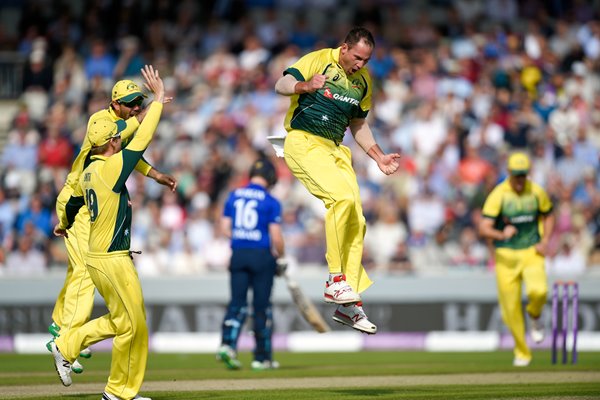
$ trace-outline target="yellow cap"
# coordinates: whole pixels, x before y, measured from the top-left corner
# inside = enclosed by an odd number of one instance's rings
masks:
[[[529,159],[527,155],[523,153],[513,153],[508,159],[507,168],[509,172],[513,175],[527,174],[530,168],[530,163]]]
[[[126,127],[125,121],[119,120],[115,122],[107,118],[102,118],[93,122],[89,128],[87,134],[93,148],[94,147],[98,147],[103,145],[108,142],[111,138],[120,136],[121,131]]]
[[[137,84],[131,80],[120,80],[113,86],[112,93],[112,101],[119,100],[122,102],[127,103],[132,101],[139,97],[147,97],[141,90]]]

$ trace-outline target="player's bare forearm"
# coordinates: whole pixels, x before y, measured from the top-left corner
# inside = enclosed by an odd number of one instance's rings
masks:
[[[288,96],[296,94],[312,93],[324,86],[326,81],[326,76],[319,74],[314,75],[309,81],[298,81],[294,76],[287,74],[280,78],[275,85],[275,92],[281,95]]]
[[[402,156],[398,153],[393,153],[385,154],[378,144],[376,142],[369,126],[365,119],[359,118],[351,120],[349,127],[356,141],[359,145],[378,165],[381,171],[387,175],[392,174],[398,170],[399,166],[398,159]]]
[[[386,175],[390,175],[397,171],[399,167],[398,159],[402,156],[398,153],[385,154],[377,144],[376,144],[371,147],[367,153],[370,157],[376,161],[380,170]]]
[[[176,179],[172,176],[161,172],[155,169],[156,168],[151,168],[147,176],[153,179],[158,183],[165,186],[169,187],[171,191],[175,191],[176,187],[177,187],[177,183]]]
[[[479,233],[483,238],[496,240],[500,241],[509,239],[517,233],[517,228],[513,225],[506,225],[503,230],[499,230],[494,228],[494,221],[490,218],[486,218],[484,217],[479,225]]]
[[[548,254],[548,247],[549,239],[553,233],[555,222],[555,217],[553,214],[549,214],[544,217],[543,222],[544,230],[543,235],[539,243],[536,244],[535,248],[538,253],[544,256]]]

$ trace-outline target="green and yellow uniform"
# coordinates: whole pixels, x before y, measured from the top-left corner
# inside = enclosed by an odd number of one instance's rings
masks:
[[[140,160],[151,140],[162,111],[162,104],[153,101],[133,140],[123,150],[108,157],[98,155],[92,156],[89,165],[85,168],[60,220],[60,227],[64,228],[73,223],[81,205],[85,203],[90,219],[89,249],[86,261],[87,269],[94,284],[106,302],[109,313],[86,323],[82,327],[70,330],[56,339],[56,343],[64,357],[71,362],[76,358],[80,350],[107,338],[114,337],[113,344],[111,370],[105,391],[126,400],[131,399],[138,393],[144,379],[148,349],[148,336],[142,292],[138,277],[129,252],[132,213],[129,195],[125,184],[127,179]],[[106,142],[106,129],[97,135],[98,129],[95,125],[116,127],[109,134],[117,133],[117,125],[105,119],[92,122],[89,131],[91,144],[99,146]]]
[[[340,48],[327,48],[307,54],[285,70],[283,74],[291,74],[299,81],[308,81],[316,74],[326,75],[327,79],[324,87],[315,92],[291,96],[291,104],[285,119],[285,127],[288,132],[284,146],[285,161],[292,172],[313,195],[322,200],[327,209],[325,223],[327,250],[326,255],[330,273],[345,273],[347,281],[359,294],[372,284],[361,263],[366,222],[363,215],[358,183],[352,165],[350,148],[340,144],[351,120],[357,118],[365,118],[371,106],[371,81],[367,70],[363,67],[349,77],[339,64]]]
[[[551,213],[553,206],[545,190],[528,179],[522,193],[515,192],[507,179],[495,187],[486,200],[482,210],[483,217],[493,219],[495,229],[502,230],[508,224],[516,226],[517,233],[509,239],[501,241],[494,241],[497,284],[499,301],[504,322],[509,328],[515,341],[515,357],[531,360],[531,353],[525,339],[525,324],[522,308],[521,295],[522,291],[521,280],[525,283],[526,295],[528,299],[527,310],[528,314],[536,318],[540,315],[546,302],[548,288],[543,255],[536,252],[535,245],[542,239],[542,217]]]
[[[89,214],[86,208],[82,208],[76,217],[74,222],[69,230],[69,236],[64,238],[68,257],[68,267],[66,277],[62,288],[57,298],[52,315],[53,321],[61,328],[61,332],[73,328],[81,326],[89,320],[93,306],[94,296],[94,286],[85,267],[85,261],[88,249],[89,229]],[[71,170],[62,189],[57,198],[56,211],[59,220],[65,218],[65,206],[78,184],[81,173],[89,161],[89,154],[91,146],[86,129],[86,135],[81,146],[80,152],[73,163]],[[89,119],[87,129],[94,121],[107,118],[115,122],[122,121],[126,124],[121,136],[124,143],[130,141],[140,124],[134,116],[126,121],[121,120],[115,113],[111,107],[94,113]],[[152,167],[142,159],[136,164],[136,169],[146,176]]]

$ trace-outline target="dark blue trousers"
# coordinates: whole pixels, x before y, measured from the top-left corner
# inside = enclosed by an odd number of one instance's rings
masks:
[[[248,312],[248,291],[252,289],[252,300],[253,328],[256,344],[254,352],[254,359],[258,361],[272,360],[272,352],[271,343],[273,328],[272,308],[270,299],[273,285],[276,267],[276,261],[269,249],[233,249],[230,265],[230,287],[231,299],[222,326],[222,343],[237,349],[237,342]]]

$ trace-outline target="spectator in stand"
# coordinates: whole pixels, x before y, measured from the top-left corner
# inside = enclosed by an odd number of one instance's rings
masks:
[[[466,145],[465,149],[466,151],[464,156],[459,163],[458,170],[458,182],[460,190],[469,198],[473,196],[477,188],[484,180],[493,168],[493,165],[481,157],[479,153],[478,148],[471,145]]]
[[[25,234],[26,225],[31,222],[36,230],[41,233],[48,239],[51,235],[53,227],[52,218],[52,214],[50,210],[43,207],[41,200],[38,194],[34,194],[31,198],[28,206],[18,216],[16,222],[16,230],[21,235]]]
[[[0,248],[4,243],[7,238],[12,232],[17,216],[16,206],[12,200],[7,199],[5,190],[0,186]]]
[[[115,58],[107,51],[106,44],[103,39],[96,39],[91,43],[90,55],[84,60],[84,67],[87,79],[91,80],[94,78],[100,78],[103,82],[107,82],[109,86],[112,80],[116,64]]]
[[[39,144],[38,151],[38,161],[40,166],[55,169],[67,169],[71,164],[73,157],[73,148],[70,142],[61,131],[60,127],[56,121],[52,120],[48,120],[46,124],[46,129]]]
[[[571,280],[578,280],[585,271],[586,267],[586,256],[576,244],[576,238],[573,234],[567,233],[560,238],[559,246],[557,252],[549,257],[547,264],[547,271],[549,275],[555,278],[568,281]]]
[[[43,252],[37,249],[33,245],[33,238],[29,236],[20,236],[17,241],[17,248],[7,254],[5,268],[7,274],[25,276],[38,276],[46,272],[47,266],[47,262]]]
[[[459,241],[457,244],[451,245],[446,249],[449,259],[449,265],[454,268],[475,269],[483,270],[485,268],[489,254],[488,248],[480,242],[478,240],[476,232],[472,227],[465,227],[460,233]]]
[[[116,79],[125,79],[138,76],[139,72],[146,63],[139,50],[139,38],[132,36],[128,36],[121,39],[119,43],[120,53],[114,68],[113,74]]]
[[[23,91],[33,90],[48,93],[52,87],[53,83],[53,76],[52,69],[45,58],[47,58],[45,50],[41,49],[34,49],[29,57],[29,62],[24,72],[23,79]]]
[[[63,48],[61,54],[54,64],[54,88],[53,92],[59,101],[61,100],[68,104],[75,105],[81,104],[84,102],[88,84],[83,65],[83,61],[75,48],[72,44],[66,44]]]
[[[30,118],[27,112],[21,110],[17,115],[14,121],[14,129],[8,133],[8,141],[4,147],[0,163],[2,167],[33,172],[37,167],[37,159],[38,145],[40,138],[40,134],[33,126]]]
[[[404,224],[399,218],[399,212],[397,206],[385,199],[380,199],[377,218],[369,230],[369,234],[365,238],[365,246],[373,257],[376,268],[384,270],[394,255],[399,256],[399,244],[405,242],[408,237],[408,233]]]

